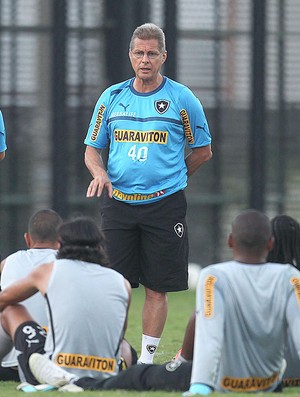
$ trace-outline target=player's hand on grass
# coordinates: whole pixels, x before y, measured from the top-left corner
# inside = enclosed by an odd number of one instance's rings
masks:
[[[213,390],[212,389],[212,388],[207,385],[199,383],[196,383],[191,385],[189,390],[188,391],[183,393],[183,397],[187,397],[201,395],[205,396],[211,394]]]

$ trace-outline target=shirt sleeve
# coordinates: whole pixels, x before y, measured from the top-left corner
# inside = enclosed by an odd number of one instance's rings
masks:
[[[194,354],[191,381],[191,384],[196,383],[202,383],[215,388],[223,341],[224,335],[224,304],[221,292],[219,288],[219,282],[218,277],[214,274],[209,273],[204,270],[201,273],[197,289],[196,306],[196,320],[195,333]]]
[[[299,358],[300,360],[300,331],[299,333],[300,327],[300,278],[298,275],[290,277],[290,282],[293,286],[293,291],[290,296],[287,304],[286,315],[289,331],[295,346]]]
[[[6,141],[6,133],[4,121],[3,116],[1,110],[0,113],[0,152],[4,152],[7,148]]]
[[[96,104],[91,118],[86,137],[84,141],[86,145],[95,147],[96,148],[103,149],[107,147],[109,141],[109,137],[107,125],[107,109],[109,105],[109,92],[107,88],[99,98]]]
[[[187,143],[190,148],[201,147],[211,144],[211,136],[209,127],[207,119],[202,105],[199,99],[194,95],[192,91],[186,87],[182,91],[180,95],[181,103],[180,115],[183,123],[187,141]]]
[[[7,257],[5,263],[3,270],[1,274],[1,289],[3,290],[16,281],[20,279],[23,275],[23,270],[22,266],[19,266],[19,263],[22,263],[20,259],[19,252],[16,252]]]

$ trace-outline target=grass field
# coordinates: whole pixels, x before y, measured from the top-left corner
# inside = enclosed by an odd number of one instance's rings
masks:
[[[155,363],[162,363],[171,359],[180,347],[186,324],[194,307],[195,295],[195,291],[189,291],[169,294],[169,313],[167,322],[161,342],[155,358]],[[141,342],[141,315],[144,296],[143,289],[133,290],[132,306],[130,312],[127,336],[128,341],[139,351]],[[151,392],[101,391],[83,392],[79,394],[82,397],[92,396],[97,397],[127,397],[131,396],[148,397],[170,397],[181,396],[181,393],[165,392]],[[0,382],[0,397],[16,397],[22,395],[22,392],[16,391],[17,383],[11,382]],[[300,396],[300,388],[291,388],[280,394],[281,397],[296,396]],[[57,397],[62,394],[59,392],[47,392],[47,397]],[[233,396],[240,397],[250,396],[249,394],[241,393],[237,393]],[[214,393],[214,397],[224,396],[224,394]],[[259,393],[254,396],[263,396],[263,393]],[[45,393],[38,392],[34,395],[40,395]]]

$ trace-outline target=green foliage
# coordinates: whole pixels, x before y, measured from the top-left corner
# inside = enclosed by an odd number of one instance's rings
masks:
[[[169,313],[167,322],[161,342],[155,358],[155,363],[162,363],[171,359],[177,352],[180,347],[187,322],[194,308],[195,300],[195,291],[187,291],[183,292],[173,293],[169,294]],[[144,293],[142,288],[133,291],[132,302],[130,312],[127,334],[128,341],[140,352],[141,336],[141,315],[144,298]],[[123,391],[109,391],[83,392],[78,395],[81,397],[129,397],[135,396],[140,397],[179,397],[182,393],[168,392],[143,392]],[[0,396],[9,397],[20,397],[23,393],[16,390],[17,383],[11,382],[0,382]],[[280,394],[280,397],[299,396],[300,392],[299,388],[291,388]],[[42,393],[40,392],[33,394],[38,396],[43,395],[47,397],[57,397],[61,396],[61,392],[52,392]],[[249,394],[243,393],[235,393],[234,397],[249,397]],[[213,397],[223,397],[225,394],[213,393]],[[256,393],[255,397],[261,397],[267,395],[263,393]]]

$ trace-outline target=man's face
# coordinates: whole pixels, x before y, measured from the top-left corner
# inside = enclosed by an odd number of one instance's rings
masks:
[[[162,66],[165,61],[167,56],[166,52],[160,53],[158,45],[158,41],[154,39],[147,40],[135,39],[133,49],[129,53],[129,55],[132,67],[135,73],[136,77],[146,82],[154,81],[159,73]]]

